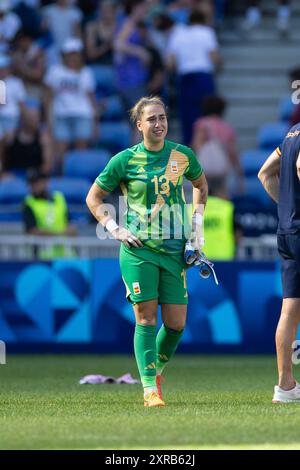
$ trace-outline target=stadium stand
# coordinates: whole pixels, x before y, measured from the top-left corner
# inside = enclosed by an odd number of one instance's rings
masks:
[[[255,194],[255,196],[260,202],[262,206],[266,208],[272,204],[273,204],[272,201],[263,188],[260,182],[257,177],[258,176],[253,175],[246,178],[245,177],[244,186],[244,191],[243,196],[249,197],[253,197]]]
[[[131,129],[127,121],[121,122],[104,122],[100,124],[99,129],[100,137],[99,144],[105,147],[113,153],[116,153],[130,146],[131,133]]]
[[[64,168],[63,173],[65,177],[76,178],[86,178],[91,182],[95,180],[95,179],[105,166],[109,160],[111,156],[110,152],[104,149],[88,149],[84,150],[74,150],[70,151],[65,154],[64,163]]]
[[[63,193],[68,203],[82,204],[90,187],[90,182],[83,178],[80,179],[78,178],[56,177],[54,178],[50,178],[49,183],[49,188],[50,192],[55,191],[59,191]]]
[[[122,102],[122,101],[118,95],[112,95],[103,99],[100,103],[103,104],[104,109],[102,114],[101,117],[101,121],[115,121],[123,119],[125,113],[124,106]]]
[[[0,204],[16,204],[21,203],[24,198],[28,192],[28,188],[26,183],[23,179],[15,178],[8,178],[0,181]]]
[[[256,176],[260,168],[268,156],[270,152],[266,150],[260,150],[254,149],[252,150],[246,150],[241,153],[240,157],[241,163],[245,177],[249,177]]]
[[[96,94],[98,98],[112,94],[116,91],[115,84],[115,76],[114,67],[107,65],[89,65],[93,73],[96,84]]]
[[[22,202],[25,197],[28,193],[28,187],[24,179],[17,178],[8,178],[0,181],[0,222],[20,222],[21,218],[21,213],[20,211]]]
[[[295,106],[291,99],[291,96],[286,96],[281,100],[279,108],[279,117],[280,121],[287,122],[288,122],[295,108]]]
[[[263,150],[268,150],[273,151],[277,146],[281,144],[288,130],[288,124],[280,122],[270,123],[265,124],[259,128],[257,137],[258,143],[259,148]]]
[[[68,206],[71,221],[79,223],[87,223],[90,219],[90,215],[86,207],[85,203],[85,199],[91,185],[89,180],[82,178],[58,177],[54,177],[49,180],[49,192],[58,191],[63,193],[66,199]]]
[[[227,120],[236,130],[239,146],[241,163],[245,176],[245,194],[234,194],[234,202],[247,213],[265,213],[267,221],[268,213],[274,209],[273,204],[265,194],[256,178],[257,173],[265,158],[283,139],[288,127],[288,122],[294,107],[288,94],[289,71],[298,66],[297,42],[300,38],[300,34],[296,26],[300,7],[293,1],[291,7],[296,16],[291,15],[290,22],[289,41],[283,41],[274,25],[278,4],[273,0],[267,0],[262,7],[261,23],[253,31],[242,32],[240,27],[245,19],[245,9],[241,2],[211,2],[216,8],[217,30],[223,64],[217,75],[218,91],[228,102]],[[63,174],[53,173],[51,188],[62,190],[71,206],[72,219],[85,220],[87,225],[91,219],[86,217],[85,198],[89,186],[112,155],[131,145],[133,140],[127,112],[116,79],[120,53],[111,49],[111,62],[102,62],[97,59],[88,64],[96,84],[95,123],[100,134],[90,142],[91,147],[85,150],[74,150],[74,143],[70,143],[63,161]],[[41,103],[43,82],[42,73],[46,76],[48,69],[61,61],[59,49],[54,51],[48,31],[36,31],[29,40],[30,32],[18,8],[14,11],[20,18],[25,34],[20,30],[17,40],[13,43],[13,32],[3,40],[3,50],[11,57],[15,75],[24,79],[26,91],[26,102],[33,100]],[[165,15],[175,21],[174,27],[186,25],[190,10],[186,3],[169,0],[157,2],[157,12],[152,11],[145,19],[150,46],[158,49],[163,62],[172,30],[172,21],[165,30],[159,28],[155,15]],[[7,179],[5,174],[0,182],[0,221],[19,221],[20,202],[27,193],[27,183],[21,179]],[[174,93],[176,78],[164,68],[166,96],[169,96],[170,140],[181,141],[176,100]],[[83,3],[74,1],[84,15],[80,26],[83,37],[87,23],[91,20],[103,19],[95,3],[87,17]],[[124,2],[115,2],[116,39],[128,12],[124,7]],[[29,76],[16,64],[32,64],[32,59],[38,57],[39,61],[38,71],[33,64]],[[33,8],[36,13],[43,16],[43,5],[50,2],[43,1]],[[149,45],[140,38],[139,47],[145,52]],[[191,197],[191,187],[186,183],[187,194]],[[88,58],[84,50],[83,60],[85,66]],[[279,122],[271,122],[277,115]],[[45,119],[42,128],[49,123]],[[36,83],[37,79],[39,86],[37,90]],[[271,233],[267,227],[266,233]],[[118,195],[114,194],[115,201]],[[53,129],[50,124],[49,131]]]

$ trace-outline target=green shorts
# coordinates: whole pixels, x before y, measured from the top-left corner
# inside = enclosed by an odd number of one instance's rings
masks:
[[[127,248],[122,243],[120,251],[120,264],[122,276],[126,287],[126,296],[133,304],[146,301],[157,299],[160,304],[188,304],[188,298],[186,280],[186,265],[181,254],[176,255],[156,252],[146,247],[138,248]]]

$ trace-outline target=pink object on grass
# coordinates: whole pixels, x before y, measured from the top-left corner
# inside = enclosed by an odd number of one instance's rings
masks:
[[[132,377],[131,374],[128,373],[118,378],[114,378],[114,377],[95,374],[87,375],[81,378],[79,382],[79,384],[139,384],[140,382]]]

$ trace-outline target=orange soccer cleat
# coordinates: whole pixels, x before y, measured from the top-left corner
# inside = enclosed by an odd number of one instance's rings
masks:
[[[160,398],[158,393],[154,391],[150,392],[144,396],[144,406],[147,407],[160,407],[165,406],[165,405],[164,401]]]

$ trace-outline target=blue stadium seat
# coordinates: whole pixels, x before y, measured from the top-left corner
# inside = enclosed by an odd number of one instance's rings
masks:
[[[123,119],[125,115],[125,111],[123,103],[121,99],[118,95],[111,95],[113,96],[106,97],[104,100],[104,112],[101,117],[101,121],[108,121],[119,120]]]
[[[270,197],[266,192],[257,176],[251,176],[253,177],[249,177],[245,178],[245,190],[244,192],[245,196],[251,196],[251,197],[255,196],[266,208],[273,204],[273,203]]]
[[[286,123],[269,123],[261,126],[258,132],[258,145],[260,149],[268,150],[271,151],[275,150],[277,146],[281,144],[285,137],[288,131],[289,127]]]
[[[281,121],[288,122],[295,108],[295,104],[292,102],[291,97],[292,96],[287,96],[281,100],[279,111],[279,116]]]
[[[18,178],[10,178],[5,180],[0,181],[0,222],[20,222],[22,218],[21,215],[21,206],[24,199],[29,192],[29,189],[27,185],[25,180]]]
[[[187,24],[188,22],[189,14],[189,10],[186,8],[179,8],[181,9],[174,10],[169,12],[169,16],[173,19],[175,23],[180,24]]]
[[[106,165],[112,155],[105,149],[87,149],[85,150],[76,150],[70,151],[65,154],[64,161],[64,177],[85,178],[93,182]]]
[[[115,72],[113,66],[105,65],[89,65],[94,77],[96,84],[96,91],[97,97],[108,96],[116,91],[115,80]]]
[[[112,153],[116,153],[130,146],[131,132],[131,128],[127,122],[104,122],[100,124],[100,138],[99,142],[101,146],[108,148]]]
[[[240,158],[241,164],[244,171],[245,177],[252,176],[256,176],[259,170],[267,158],[271,153],[267,150],[259,150],[254,149],[250,150],[247,150],[241,153]]]
[[[85,200],[88,192],[91,186],[90,182],[86,179],[73,178],[63,177],[54,177],[50,179],[49,184],[49,188],[50,192],[59,191],[63,193],[65,197],[68,204],[78,204],[85,205]]]
[[[17,178],[11,178],[0,181],[0,204],[10,204],[14,205],[17,204],[21,204],[24,199],[28,193],[29,189],[27,185],[25,180]]]

